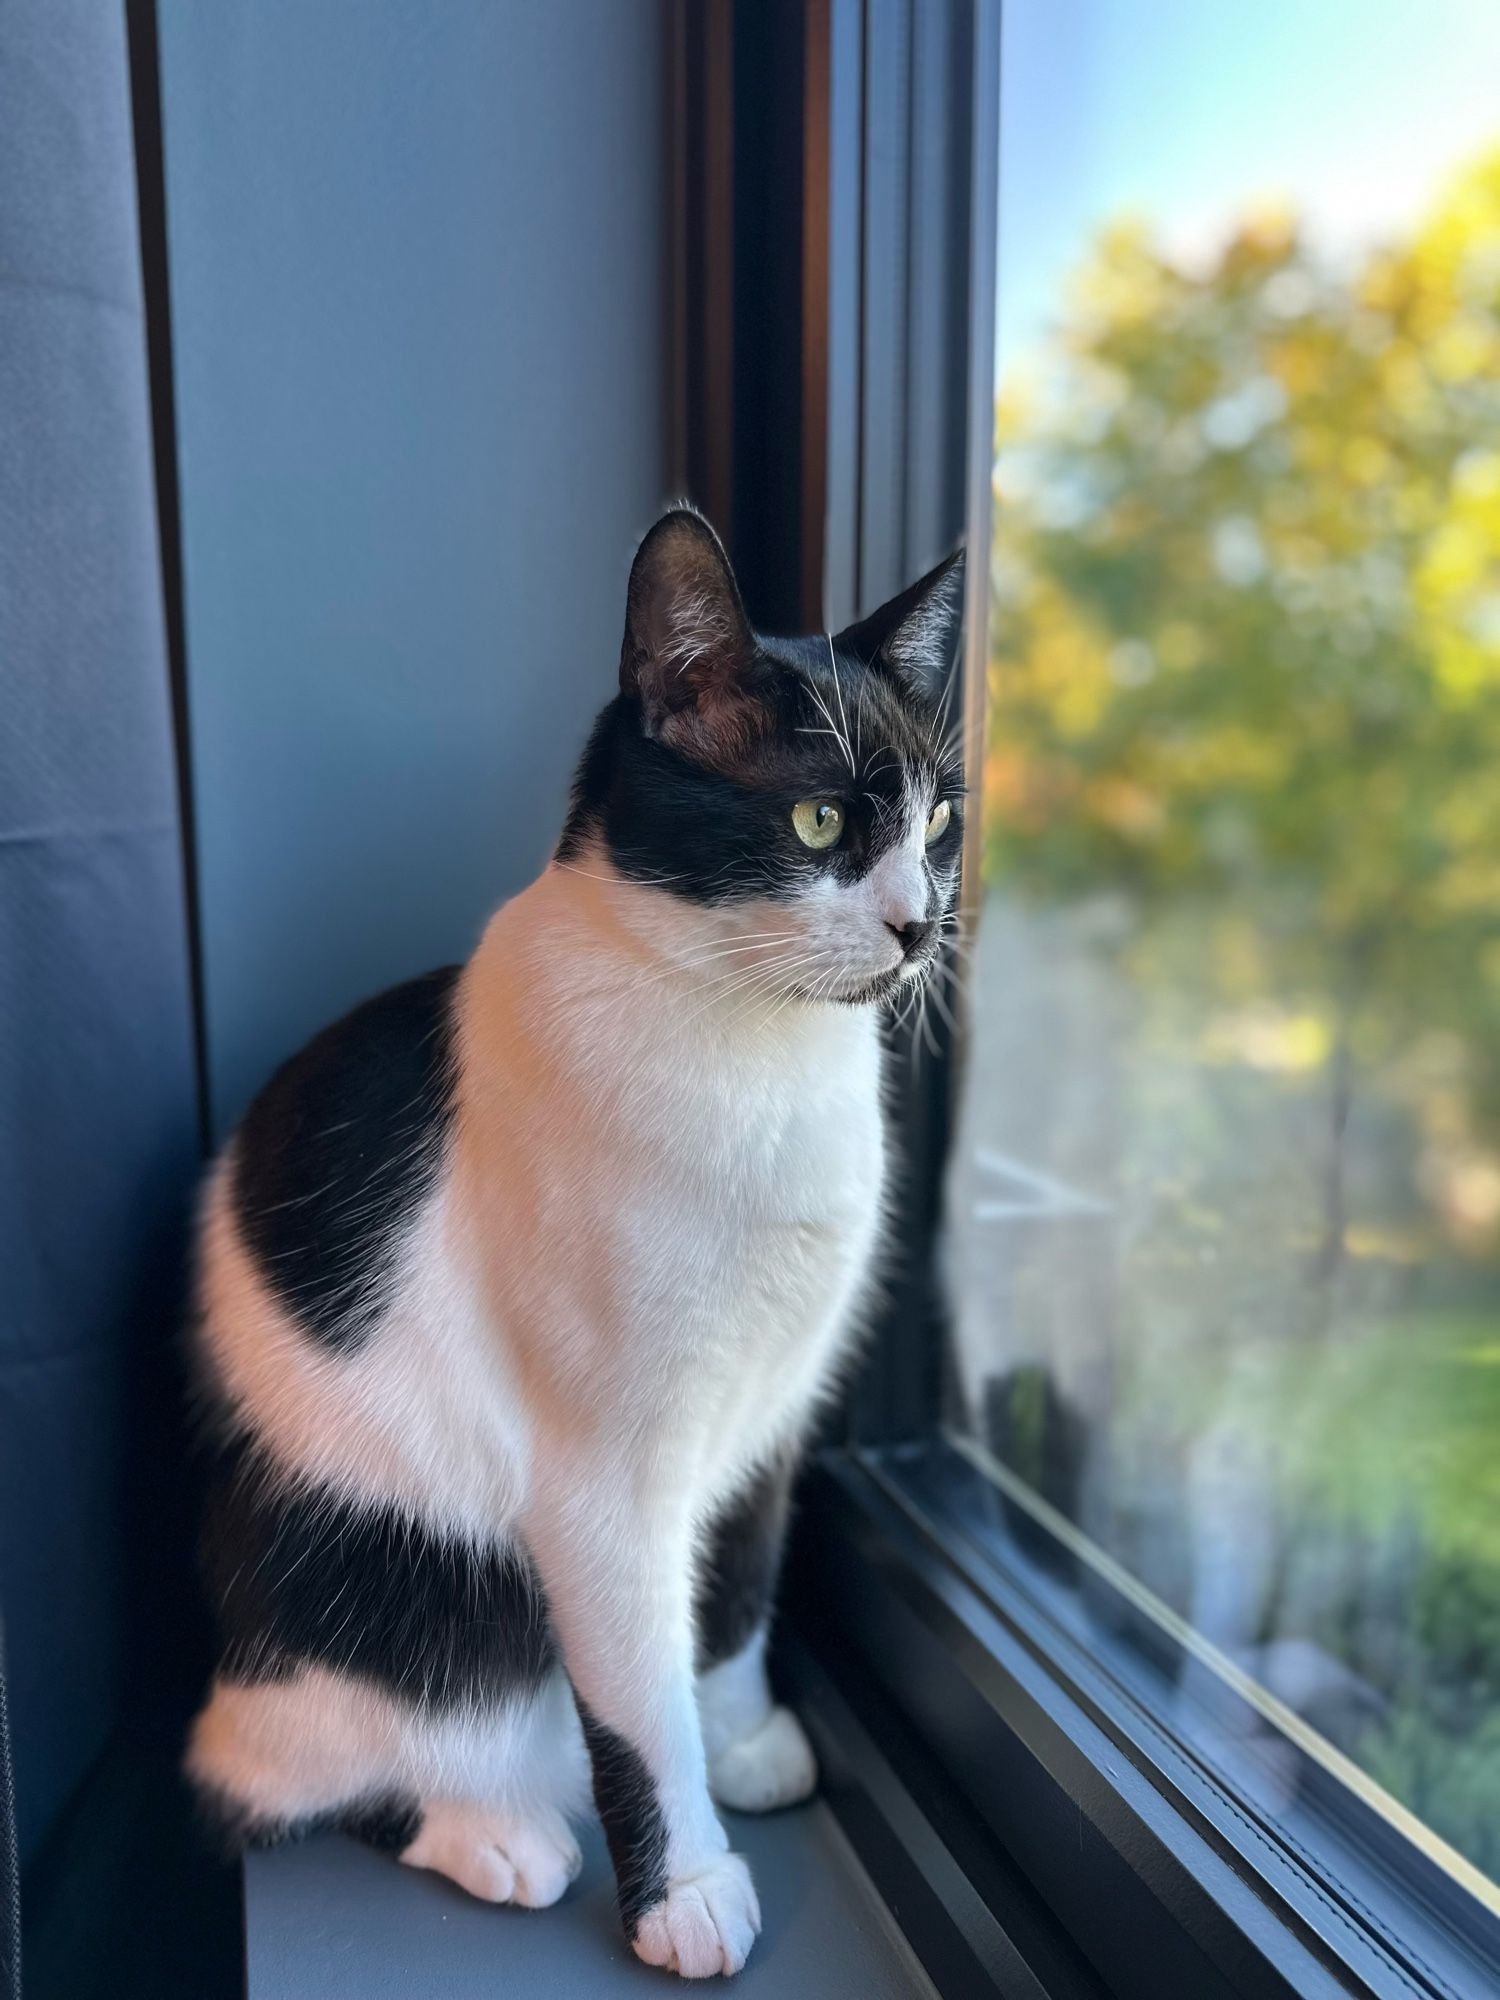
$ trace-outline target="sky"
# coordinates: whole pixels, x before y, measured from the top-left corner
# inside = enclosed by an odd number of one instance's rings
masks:
[[[996,374],[1024,357],[1053,321],[1063,284],[1102,222],[1127,212],[1148,216],[1181,254],[1223,238],[1230,218],[1272,200],[1293,205],[1332,250],[1348,250],[1402,231],[1420,216],[1451,171],[1500,138],[1500,0],[1004,0]]]

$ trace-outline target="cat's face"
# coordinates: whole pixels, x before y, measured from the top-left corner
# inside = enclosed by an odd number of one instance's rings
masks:
[[[723,549],[700,517],[682,510],[665,515],[642,544],[631,579],[619,698],[602,715],[584,759],[559,857],[566,864],[596,842],[616,872],[662,890],[663,940],[683,965],[722,991],[862,1004],[897,997],[933,967],[956,890],[962,841],[962,772],[942,694],[961,598],[962,558],[952,559],[862,623],[831,637],[765,640],[749,628]]]

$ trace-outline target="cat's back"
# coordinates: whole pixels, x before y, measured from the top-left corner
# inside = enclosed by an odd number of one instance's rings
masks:
[[[309,1336],[331,1349],[357,1346],[388,1303],[400,1238],[437,1181],[455,1107],[454,1009],[461,967],[449,965],[395,986],[364,1002],[320,1033],[281,1066],[254,1099],[226,1153],[221,1194],[240,1242],[270,1294]]]

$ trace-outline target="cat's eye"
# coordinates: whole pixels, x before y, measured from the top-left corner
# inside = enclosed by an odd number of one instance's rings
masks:
[[[806,847],[817,850],[829,849],[838,842],[844,829],[844,811],[835,800],[803,800],[792,808],[793,825],[798,837]]]
[[[935,843],[947,829],[951,819],[951,807],[948,800],[940,800],[934,807],[925,827],[925,843],[930,846]]]

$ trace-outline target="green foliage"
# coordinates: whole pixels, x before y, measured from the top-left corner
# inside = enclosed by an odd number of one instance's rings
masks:
[[[1000,401],[989,726],[983,778],[986,880],[1008,899],[1079,907],[1076,935],[1118,972],[1116,1013],[1099,1015],[1098,1091],[1128,1132],[1117,1191],[1123,1216],[1110,1435],[1113,1526],[1092,1524],[1115,1554],[1181,1610],[1195,1573],[1182,1556],[1186,1470],[1205,1438],[1263,1471],[1282,1578],[1260,1637],[1306,1636],[1346,1663],[1382,1708],[1343,1748],[1455,1847],[1500,1879],[1500,867],[1500,151],[1457,180],[1415,235],[1348,266],[1326,257],[1284,216],[1246,221],[1211,259],[1185,269],[1136,225],[1101,236],[1034,377],[1008,383]],[[1045,1405],[1019,1369],[988,1412],[998,1447],[1039,1487],[1049,1464]]]
[[[1001,397],[990,737],[984,774],[988,876],[1050,899],[1117,888],[1143,907],[1194,898],[1240,927],[1239,947],[1208,945],[1201,970],[1211,983],[1231,959],[1242,986],[1322,1009],[1379,1061],[1420,1028],[1464,1036],[1475,1111],[1500,1123],[1500,660],[1500,153],[1460,181],[1412,243],[1380,253],[1352,274],[1329,264],[1283,219],[1245,224],[1206,270],[1180,269],[1137,227],[1114,228],[1097,244],[1039,379]]]
[[[1358,1746],[1358,1761],[1381,1786],[1406,1803],[1428,1825],[1439,1831],[1446,1841],[1492,1878],[1500,1877],[1500,1709],[1490,1714],[1464,1744],[1458,1747],[1420,1699],[1399,1710],[1389,1723],[1369,1730]]]
[[[1493,1569],[1467,1560],[1426,1561],[1411,1610],[1412,1669],[1384,1718],[1361,1736],[1355,1754],[1371,1776],[1489,1875],[1500,1880],[1500,1584]]]

